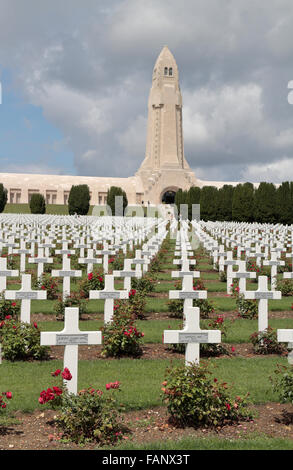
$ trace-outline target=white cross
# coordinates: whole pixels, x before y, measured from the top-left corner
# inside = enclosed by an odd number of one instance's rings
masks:
[[[45,256],[48,257],[50,253],[49,252],[50,248],[55,248],[56,246],[55,244],[51,243],[49,238],[47,236],[44,240],[44,243],[41,243],[37,246],[40,248],[45,248]]]
[[[20,290],[5,290],[5,299],[14,300],[21,300],[21,309],[20,318],[21,322],[31,323],[30,322],[31,300],[47,300],[47,290],[31,290],[31,274],[22,274],[22,284]]]
[[[188,275],[183,277],[182,286],[182,290],[173,290],[169,291],[169,298],[172,299],[184,299],[184,307],[191,307],[193,304],[193,299],[206,299],[207,297],[207,291],[194,290],[193,285],[193,277],[192,277]]]
[[[120,277],[124,278],[124,289],[128,291],[130,291],[131,287],[131,278],[133,277],[140,278],[142,277],[142,273],[139,269],[133,270],[131,268],[133,259],[125,259],[124,262],[124,269],[120,271],[118,270],[114,270],[113,272],[113,276],[116,277]],[[139,265],[136,266],[139,267]]]
[[[287,342],[288,344],[288,349],[292,349],[290,353],[288,353],[288,360],[289,364],[293,365],[293,329],[278,329],[277,332],[277,341],[280,342]]]
[[[187,276],[191,276],[195,278],[199,278],[200,276],[200,272],[198,271],[190,271],[189,266],[190,268],[190,261],[192,260],[184,259],[182,262],[181,270],[177,271],[172,271],[172,278],[182,277]]]
[[[30,249],[26,249],[26,243],[22,240],[21,240],[19,249],[13,249],[13,253],[16,254],[20,254],[20,272],[24,272],[25,270],[25,266],[26,254],[30,253]]]
[[[63,260],[68,256],[66,255],[71,255],[75,254],[75,250],[68,249],[68,241],[63,241],[62,244],[62,249],[58,250],[55,250],[55,254],[62,254]]]
[[[43,273],[44,269],[44,264],[47,263],[53,263],[53,258],[44,257],[44,248],[38,248],[38,253],[37,257],[30,258],[29,257],[28,262],[33,264],[37,264],[37,275],[38,279],[40,279]]]
[[[108,259],[109,255],[115,255],[115,251],[114,250],[110,250],[107,242],[104,242],[104,246],[103,250],[96,250],[96,254],[99,255],[103,255],[103,267],[104,273],[108,273],[109,264]]]
[[[258,305],[258,331],[265,331],[268,327],[268,299],[272,299],[277,300],[281,299],[281,291],[269,291],[268,286],[268,280],[267,276],[258,276],[258,289],[255,291],[248,291],[244,292],[245,299],[255,299],[259,300]]]
[[[79,258],[78,261],[79,264],[87,264],[87,274],[88,274],[93,271],[93,265],[96,264],[102,264],[102,258],[95,258],[93,252],[94,254],[94,250],[92,249],[88,249],[87,253],[87,257]]]
[[[6,278],[11,276],[12,277],[16,277],[19,275],[19,271],[17,270],[8,270],[7,267],[7,258],[4,258],[0,257],[0,292],[3,292],[1,291],[6,290],[7,284]]]
[[[64,257],[63,260],[62,269],[60,270],[52,270],[52,277],[63,277],[63,299],[64,301],[66,297],[70,296],[70,278],[73,277],[81,277],[82,275],[82,271],[80,270],[72,270],[70,267],[70,258]]]
[[[221,330],[200,330],[200,311],[199,307],[185,307],[184,312],[185,322],[183,330],[164,330],[163,342],[169,344],[179,344],[183,343],[186,344],[185,357],[185,364],[188,365],[193,362],[199,365],[200,357],[200,343],[221,343]]]
[[[64,329],[59,332],[41,332],[41,337],[40,341],[42,345],[52,346],[59,345],[65,346],[64,351],[64,368],[68,368],[72,376],[70,381],[64,381],[69,393],[77,395],[78,375],[78,345],[98,345],[102,343],[101,331],[80,331],[78,323],[79,321],[79,309],[75,307],[67,307],[65,310],[65,314]]]
[[[264,259],[263,264],[267,266],[271,266],[271,289],[274,290],[276,289],[277,275],[277,266],[285,265],[285,261],[279,260],[278,257],[278,253],[277,251],[273,251],[272,253],[271,251],[271,260],[265,260]]]
[[[262,252],[259,244],[256,244],[255,248],[255,252],[252,252],[251,255],[252,256],[256,257],[256,263],[258,267],[261,267],[262,261],[261,263],[261,258],[265,257],[265,253]]]
[[[227,293],[230,294],[232,290],[231,287],[231,285],[233,281],[233,268],[232,266],[237,264],[239,263],[235,260],[233,260],[233,252],[228,250],[226,259],[223,264],[227,266]]]
[[[105,299],[104,308],[104,323],[111,323],[113,318],[114,310],[114,299],[129,299],[129,292],[125,290],[115,290],[114,285],[114,275],[105,275],[105,285],[103,290],[89,290],[89,299]]]
[[[238,271],[237,271],[233,273],[233,278],[239,279],[239,292],[243,294],[246,290],[246,279],[249,278],[256,278],[256,272],[250,272],[246,271],[246,261],[239,260],[237,263],[239,267]]]
[[[132,264],[139,265],[138,270],[141,271],[141,264],[143,267],[142,269],[144,273],[145,272],[148,270],[148,264],[150,264],[150,260],[146,258],[142,258],[142,255],[141,250],[136,250],[135,253],[135,257],[136,258],[132,259]]]

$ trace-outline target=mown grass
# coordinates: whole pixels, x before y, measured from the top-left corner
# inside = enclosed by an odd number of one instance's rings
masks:
[[[161,384],[165,377],[166,367],[184,364],[184,359],[165,360],[161,359],[123,359],[117,360],[101,360],[79,361],[79,381],[78,388],[82,389],[91,386],[105,390],[105,383],[119,380],[121,385],[120,401],[125,405],[126,410],[137,409],[144,409],[162,405],[160,392]],[[260,403],[278,401],[278,395],[274,392],[269,378],[278,364],[287,364],[286,358],[265,357],[255,358],[231,358],[210,359],[210,363],[215,366],[212,376],[233,386],[233,395],[245,395],[249,390],[251,402],[255,404]],[[40,391],[59,382],[51,376],[51,372],[63,366],[62,361],[52,360],[42,362],[13,362],[3,361],[1,368],[1,390],[13,390],[13,399],[9,404],[9,411],[18,410],[29,412],[42,407],[38,402]]]
[[[182,450],[186,451],[191,450],[208,450],[206,451],[232,450],[293,450],[293,441],[289,439],[275,438],[263,436],[249,436],[250,437],[244,438],[233,439],[212,437],[200,438],[189,437],[176,440],[173,439],[159,440],[142,444],[136,444],[130,441],[125,442],[125,441],[115,447],[115,450],[152,450],[156,451],[165,450]],[[107,446],[102,448],[105,450],[109,450],[114,449],[114,447]],[[187,463],[191,461],[187,457]]]

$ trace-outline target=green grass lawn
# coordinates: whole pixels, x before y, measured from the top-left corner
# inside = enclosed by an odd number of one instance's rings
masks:
[[[91,386],[104,390],[106,383],[118,380],[122,383],[120,397],[127,410],[136,409],[143,409],[162,405],[160,394],[161,384],[165,377],[165,370],[169,365],[175,366],[184,362],[183,357],[182,360],[175,359],[171,361],[159,359],[154,360],[148,359],[132,359],[79,361],[79,389]],[[287,364],[286,358],[261,357],[257,358],[232,358],[211,359],[210,362],[216,366],[213,372],[214,377],[233,386],[233,395],[245,395],[249,390],[251,402],[256,404],[272,401],[278,402],[278,396],[273,390],[269,378],[278,364]],[[63,367],[62,362],[56,360],[40,362],[16,362],[12,363],[4,361],[1,366],[1,386],[3,390],[13,390],[14,396],[9,405],[9,411],[20,410],[28,412],[41,407],[38,403],[39,392],[44,389],[57,383],[51,375],[52,371]]]

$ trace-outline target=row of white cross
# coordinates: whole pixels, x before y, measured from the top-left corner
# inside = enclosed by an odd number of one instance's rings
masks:
[[[277,267],[286,263],[278,258],[285,247],[277,242],[277,247],[273,248],[276,251],[271,251],[271,259],[262,261],[264,265],[271,266],[271,290],[268,289],[268,280],[267,276],[258,276],[258,288],[254,291],[246,291],[246,278],[256,278],[256,272],[250,272],[246,271],[246,261],[238,259],[233,259],[233,252],[224,250],[223,244],[217,249],[216,241],[200,228],[198,223],[196,229],[202,241],[205,248],[213,254],[214,258],[214,267],[218,259],[219,271],[224,270],[224,266],[227,266],[227,292],[231,294],[231,288],[234,279],[239,279],[239,292],[244,295],[244,299],[253,299],[258,300],[258,332],[264,332],[268,327],[268,300],[280,300],[282,296],[280,291],[276,291]],[[288,343],[288,349],[293,349],[293,329],[277,329],[277,338],[279,342]],[[257,264],[261,266],[260,261],[262,257],[266,257],[268,255],[261,252],[257,244],[254,252],[249,251],[249,256],[257,256]],[[283,272],[284,279],[293,279],[293,272]],[[240,252],[236,252],[239,258],[241,256],[241,252],[246,250],[241,243],[237,243]],[[293,364],[293,351],[288,354],[288,361]],[[234,265],[238,265],[238,271],[233,271]],[[264,244],[268,247],[268,242]],[[289,247],[293,247],[292,242]],[[289,257],[293,256],[290,252]]]

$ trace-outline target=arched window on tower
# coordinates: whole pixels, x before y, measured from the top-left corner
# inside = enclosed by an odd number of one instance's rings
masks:
[[[171,66],[169,69],[169,76],[172,76],[173,75],[173,71]]]
[[[167,76],[168,74],[168,67],[165,67],[164,70],[164,75]]]

